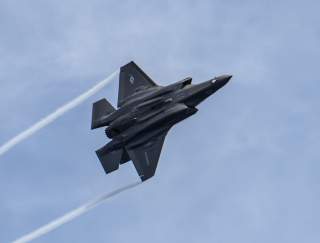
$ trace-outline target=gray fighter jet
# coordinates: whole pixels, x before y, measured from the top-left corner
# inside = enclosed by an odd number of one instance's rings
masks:
[[[191,84],[192,78],[189,77],[167,86],[161,86],[157,84],[138,67],[133,61],[120,68],[118,102],[116,110],[106,99],[101,99],[93,104],[91,129],[94,129],[107,126],[105,130],[106,136],[112,140],[104,146],[96,151],[98,157],[106,173],[112,172],[118,169],[119,165],[132,160],[135,167],[142,181],[145,181],[154,175],[158,162],[165,137],[172,126],[197,112],[196,106],[209,96],[214,93],[222,87],[231,79],[232,75],[227,75],[219,76],[199,84]]]

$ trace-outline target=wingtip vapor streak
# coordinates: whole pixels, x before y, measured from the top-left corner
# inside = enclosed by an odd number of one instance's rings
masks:
[[[105,131],[107,138],[113,139],[104,146],[96,151],[98,157],[106,173],[112,172],[118,169],[120,165],[132,160],[133,163],[142,181],[144,181],[152,177],[155,173],[163,144],[166,136],[171,127],[183,120],[193,115],[197,112],[197,105],[228,83],[232,76],[228,75],[219,76],[199,84],[191,84],[192,78],[188,77],[182,80],[167,86],[161,86],[157,84],[146,74],[133,61],[121,67],[119,79],[119,88],[117,109],[112,106],[106,99],[101,99],[93,104],[91,129],[106,127]]]

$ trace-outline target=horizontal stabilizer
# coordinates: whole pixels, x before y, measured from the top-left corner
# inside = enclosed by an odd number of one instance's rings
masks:
[[[93,104],[92,113],[92,120],[91,129],[94,129],[99,127],[104,126],[103,121],[103,119],[107,117],[107,116],[115,111],[115,108],[105,99],[101,99]]]
[[[120,164],[126,163],[129,159],[127,152],[123,149],[121,149],[113,151],[109,152],[111,151],[106,152],[105,147],[103,147],[96,151],[96,153],[106,173],[110,173],[118,169]]]

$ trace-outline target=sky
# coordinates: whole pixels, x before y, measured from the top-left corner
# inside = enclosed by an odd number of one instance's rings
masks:
[[[319,91],[320,27],[319,2],[314,0],[254,1],[217,0],[197,1],[81,1],[77,0],[59,1],[32,1],[0,0],[0,144],[5,142],[66,102],[85,91],[123,65],[133,60],[159,84],[165,85],[191,75],[195,84],[227,72],[234,77],[225,87],[200,105],[198,113],[171,129],[166,139],[155,177],[143,184],[114,198],[98,208],[34,242],[185,242],[253,243],[286,242],[320,242],[320,138]],[[9,242],[41,226],[103,193],[137,181],[138,177],[132,163],[125,164],[116,172],[106,176],[94,152],[107,142],[103,130],[90,131],[92,102],[104,97],[116,104],[118,84],[117,79],[103,90],[75,109],[22,143],[0,158],[0,242]]]

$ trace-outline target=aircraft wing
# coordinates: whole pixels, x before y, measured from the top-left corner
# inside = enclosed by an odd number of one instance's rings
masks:
[[[131,149],[126,149],[131,160],[132,160],[135,167],[142,181],[144,181],[148,179],[154,175],[157,167],[158,162],[161,152],[164,141],[168,131],[166,131],[150,141],[145,144],[135,147]]]
[[[130,96],[134,93],[139,90],[147,89],[158,85],[148,76],[148,75],[144,73],[142,69],[137,66],[134,62],[131,62],[121,67],[120,72],[119,81],[119,85],[118,102],[117,106],[120,107],[123,105],[129,96]]]

